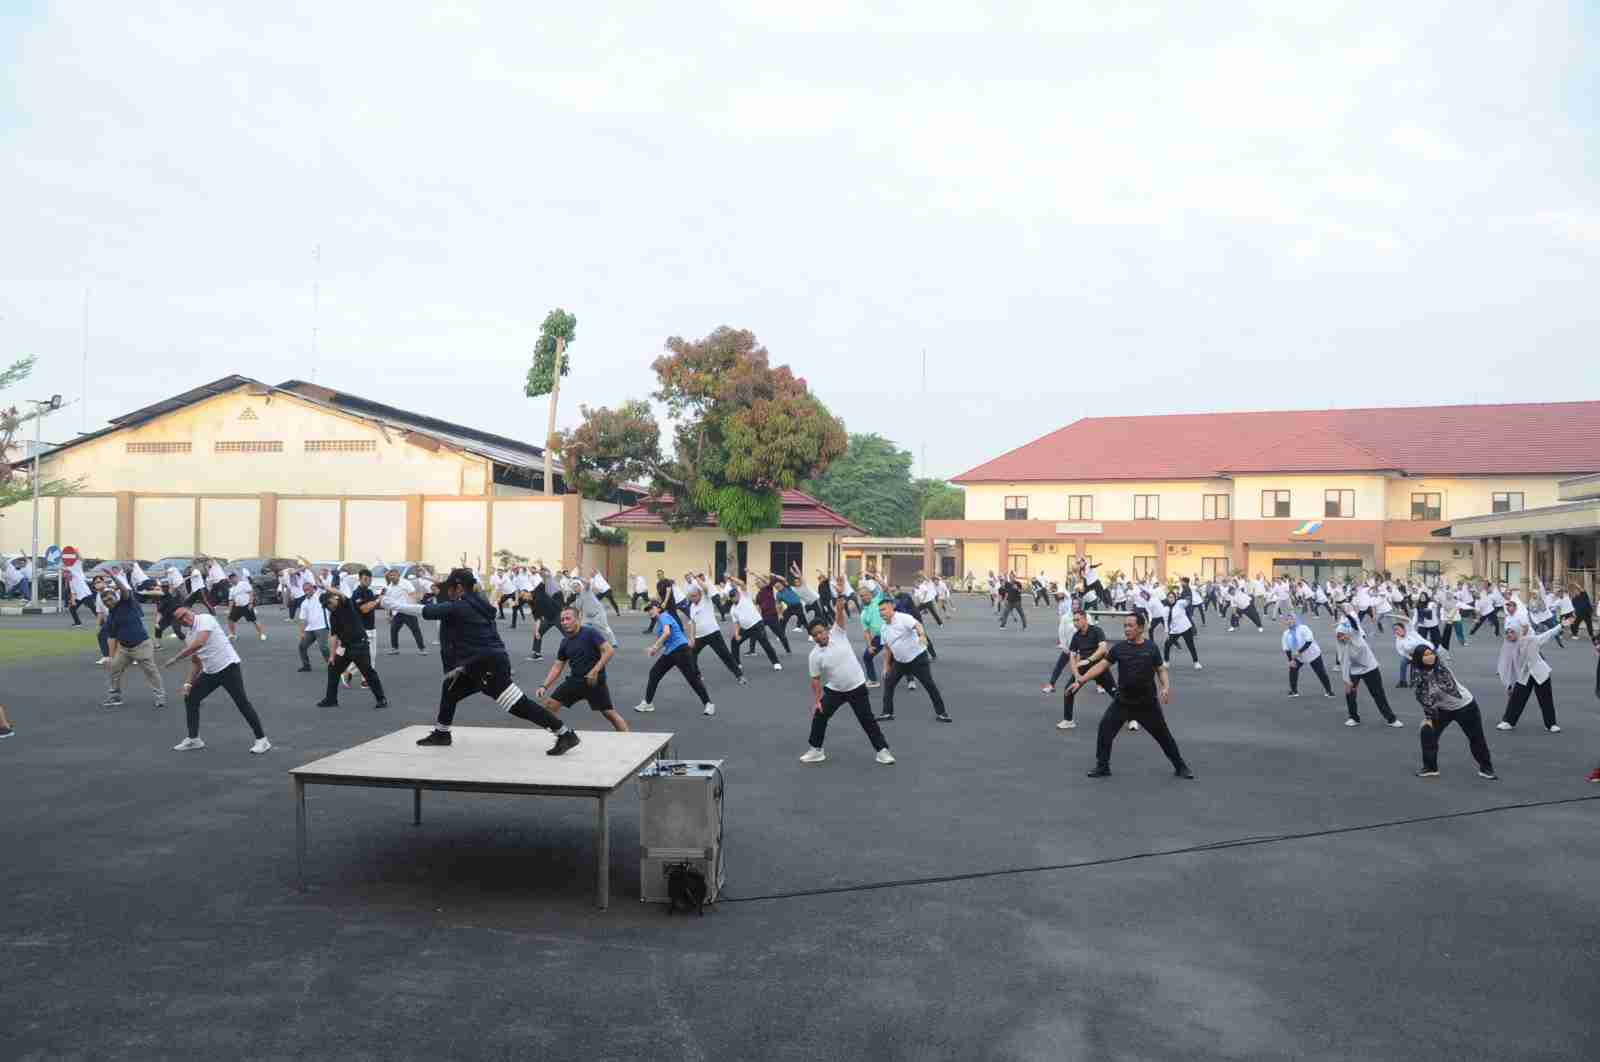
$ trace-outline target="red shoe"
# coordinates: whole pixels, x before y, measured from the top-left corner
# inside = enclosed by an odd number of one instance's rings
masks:
[[[1593,769],[1590,773],[1587,780],[1591,783],[1600,783],[1600,767]]]

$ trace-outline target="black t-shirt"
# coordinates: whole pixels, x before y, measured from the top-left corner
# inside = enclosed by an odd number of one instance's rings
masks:
[[[361,617],[364,626],[367,631],[373,631],[375,626],[376,608],[368,612],[361,611],[363,606],[377,599],[377,595],[370,586],[358,586],[350,594],[350,601]]]
[[[1009,581],[1002,585],[1002,590],[1006,601],[1010,604],[1019,604],[1021,597],[1021,588],[1019,584],[1013,581]]]
[[[1152,704],[1156,702],[1157,692],[1154,672],[1164,664],[1161,653],[1150,639],[1138,643],[1124,641],[1113,644],[1106,657],[1117,667],[1117,680],[1120,700],[1130,704]]]
[[[1075,631],[1068,644],[1068,653],[1076,653],[1080,661],[1085,661],[1106,639],[1103,630],[1096,625],[1090,624],[1083,632]]]
[[[571,675],[578,680],[584,679],[600,660],[607,643],[607,639],[592,627],[582,627],[573,634],[564,636],[558,652],[558,660],[569,663]],[[597,676],[597,684],[604,684],[606,680],[604,670]]]

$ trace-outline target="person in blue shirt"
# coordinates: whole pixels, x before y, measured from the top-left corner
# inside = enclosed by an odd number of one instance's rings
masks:
[[[129,666],[137,665],[143,673],[151,689],[155,708],[165,708],[165,695],[161,674],[154,661],[154,647],[146,628],[140,602],[114,582],[100,592],[105,616],[102,629],[107,641],[108,671],[108,696],[102,706],[111,709],[123,707],[122,676]]]
[[[657,639],[646,652],[656,659],[650,670],[644,699],[633,710],[645,714],[654,711],[653,701],[661,678],[674,667],[680,671],[703,705],[703,715],[710,716],[715,715],[715,706],[711,701],[697,667],[693,654],[694,640],[686,635],[677,617],[664,609],[661,600],[652,600],[647,607],[651,620],[650,632],[658,633]]]

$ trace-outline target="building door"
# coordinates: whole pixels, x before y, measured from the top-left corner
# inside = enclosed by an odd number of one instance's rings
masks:
[[[1274,578],[1282,576],[1292,579],[1304,579],[1309,583],[1320,583],[1331,579],[1336,582],[1359,576],[1362,562],[1354,560],[1296,558],[1275,558],[1272,563],[1272,574]]]
[[[715,581],[720,583],[725,577],[728,572],[728,544],[726,539],[719,539],[715,545],[714,563],[715,575]],[[736,577],[743,579],[746,573],[748,556],[748,543],[744,541],[739,541],[737,550],[738,566],[735,573]]]
[[[1025,578],[1029,576],[1029,556],[1025,554],[1011,554],[1009,558],[1009,572],[1013,573],[1020,578]]]
[[[797,542],[773,541],[770,546],[770,566],[769,571],[787,580],[792,580],[791,565],[799,565],[802,580],[805,576],[803,553],[803,543]]]

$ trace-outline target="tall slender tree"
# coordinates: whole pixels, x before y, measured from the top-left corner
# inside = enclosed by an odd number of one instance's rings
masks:
[[[547,432],[544,442],[543,476],[545,495],[554,494],[554,479],[552,469],[552,455],[556,441],[555,429],[561,377],[568,374],[570,368],[565,348],[575,339],[576,317],[563,309],[557,308],[549,312],[543,322],[526,380],[525,393],[529,398],[549,394]]]

